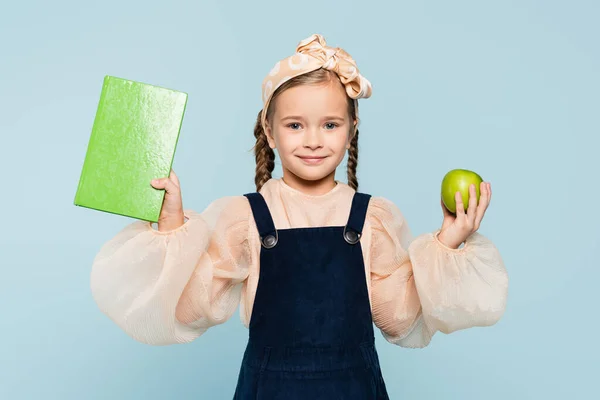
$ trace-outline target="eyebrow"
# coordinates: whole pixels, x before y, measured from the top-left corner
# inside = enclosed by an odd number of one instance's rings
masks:
[[[344,119],[345,118],[338,116],[334,115],[330,115],[323,118],[326,120],[336,120],[343,121]],[[286,116],[281,119],[282,121],[291,119],[292,120],[296,120],[303,119],[303,117],[295,115],[290,115],[292,116]]]

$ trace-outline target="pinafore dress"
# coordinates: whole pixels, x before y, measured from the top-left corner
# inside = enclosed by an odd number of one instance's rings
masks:
[[[245,194],[250,204],[261,240],[259,280],[249,327],[249,339],[243,359],[233,400],[389,400],[374,342],[374,332],[360,239],[371,195],[355,192],[346,226],[276,229],[268,207],[262,195],[256,192]]]

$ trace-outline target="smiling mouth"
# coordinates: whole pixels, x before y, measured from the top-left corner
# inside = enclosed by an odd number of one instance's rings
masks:
[[[327,157],[325,156],[296,156],[299,158],[305,163],[308,164],[317,164],[324,160]]]

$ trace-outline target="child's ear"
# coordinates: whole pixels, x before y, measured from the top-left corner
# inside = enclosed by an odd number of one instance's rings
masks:
[[[272,130],[268,122],[266,124],[265,133],[269,146],[271,149],[275,149],[276,148],[276,144],[274,139],[272,135]]]

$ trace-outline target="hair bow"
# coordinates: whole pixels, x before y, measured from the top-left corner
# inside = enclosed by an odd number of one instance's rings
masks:
[[[272,96],[276,89],[291,78],[322,68],[330,70],[338,75],[349,97],[355,100],[370,97],[372,92],[372,85],[366,78],[361,75],[355,62],[349,54],[340,48],[329,47],[321,34],[314,34],[298,43],[295,54],[277,62],[263,81],[262,88],[263,106],[262,119],[263,129],[266,125],[266,114]]]

